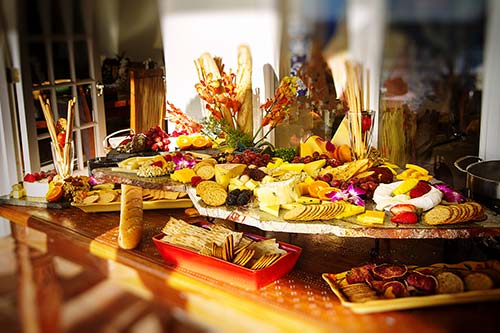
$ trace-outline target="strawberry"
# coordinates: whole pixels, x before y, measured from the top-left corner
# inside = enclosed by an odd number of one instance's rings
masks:
[[[191,178],[191,182],[192,186],[196,187],[202,180],[203,182],[203,179],[199,176],[194,176]]]
[[[415,206],[411,204],[397,204],[390,208],[390,213],[394,216],[404,212],[411,212],[415,213],[417,209],[416,206]]]
[[[396,215],[391,218],[391,222],[395,223],[406,224],[414,224],[418,222],[418,217],[417,213],[405,211],[407,212],[403,212]]]
[[[363,116],[362,119],[362,132],[364,132],[368,131],[371,127],[371,118],[368,116]]]
[[[25,175],[23,179],[25,182],[29,182],[31,183],[36,181],[36,179],[34,175],[29,173]]]
[[[412,198],[416,198],[421,196],[425,194],[431,190],[431,185],[428,183],[424,181],[419,181],[415,187],[411,190],[409,192],[409,196]]]
[[[163,166],[163,165],[162,161],[156,161],[152,163],[151,162],[151,166],[156,166],[162,168]]]
[[[415,188],[411,190],[410,190],[409,194],[410,198],[417,198],[424,195],[424,194],[428,192],[425,192],[419,188]]]

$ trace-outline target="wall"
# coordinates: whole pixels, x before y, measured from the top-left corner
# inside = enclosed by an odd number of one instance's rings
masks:
[[[263,101],[264,83],[263,66],[268,62],[277,70],[280,47],[280,18],[276,5],[277,1],[261,1],[253,0],[231,1],[209,1],[199,2],[191,0],[158,0],[161,16],[160,20],[165,56],[165,60],[167,84],[167,99],[189,114],[199,119],[201,115],[201,105],[195,91],[194,86],[198,79],[194,62],[203,52],[208,52],[213,56],[221,56],[227,69],[232,69],[236,73],[237,65],[237,49],[240,44],[249,44],[252,53],[253,67],[252,83],[254,89],[259,88],[262,93],[260,97]]]
[[[104,57],[114,57],[119,54],[123,53],[133,61],[141,62],[149,58],[161,65],[163,62],[163,48],[159,20],[158,5],[156,0],[145,0],[141,1],[131,0],[108,0],[104,1],[100,1],[96,4],[97,10],[97,35],[98,53]]]

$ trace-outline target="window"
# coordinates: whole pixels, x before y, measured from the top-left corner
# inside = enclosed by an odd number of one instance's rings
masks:
[[[93,1],[24,0],[19,6],[21,52],[25,110],[19,110],[22,119],[26,119],[27,133],[21,140],[23,144],[23,152],[25,164],[25,171],[53,168],[49,134],[38,96],[49,100],[54,119],[65,118],[67,113],[67,102],[76,96],[74,127],[72,135],[74,140],[76,161],[75,170],[84,170],[88,160],[97,157],[101,152],[100,142],[105,132],[104,112],[101,98],[97,98],[95,83],[100,72],[94,70],[95,66],[93,30]]]

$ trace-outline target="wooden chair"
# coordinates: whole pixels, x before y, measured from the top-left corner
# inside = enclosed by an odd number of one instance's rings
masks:
[[[164,121],[166,110],[166,90],[164,76],[164,72],[162,68],[156,69],[130,69],[130,121],[131,127],[137,133],[145,133],[152,127],[159,125],[163,130],[165,121]]]

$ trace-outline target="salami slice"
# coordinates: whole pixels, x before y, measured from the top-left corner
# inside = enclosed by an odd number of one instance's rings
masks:
[[[388,298],[390,299],[403,297],[408,296],[408,291],[406,287],[402,282],[398,281],[390,281],[383,284],[383,294],[384,298]]]
[[[415,288],[419,292],[428,294],[432,294],[436,292],[437,287],[438,283],[437,279],[432,275],[423,274],[417,271],[413,271],[407,276],[405,280],[408,285]]]
[[[392,280],[404,277],[408,270],[406,266],[405,265],[389,264],[386,263],[376,266],[372,269],[373,274],[377,277],[383,280]]]
[[[346,276],[346,281],[350,284],[360,283],[367,282],[371,281],[373,278],[370,272],[372,268],[374,266],[369,264],[359,267],[352,268]]]
[[[380,294],[383,294],[384,290],[384,284],[387,282],[383,281],[377,280],[372,280],[368,282],[368,284],[369,286]]]

